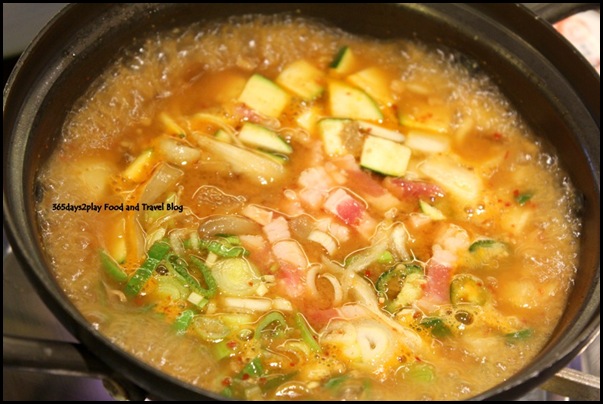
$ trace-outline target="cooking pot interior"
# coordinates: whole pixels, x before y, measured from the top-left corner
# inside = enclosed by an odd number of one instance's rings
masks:
[[[65,298],[46,269],[47,265],[40,243],[34,206],[37,192],[35,176],[55,145],[70,107],[117,56],[120,49],[140,45],[147,34],[202,20],[212,20],[240,14],[286,12],[294,16],[309,16],[357,34],[383,39],[398,37],[412,38],[458,50],[467,56],[466,63],[489,74],[535,131],[554,147],[583,200],[583,217],[582,250],[578,274],[567,308],[551,341],[529,368],[537,373],[547,368],[549,373],[565,364],[560,362],[576,354],[598,325],[599,297],[600,184],[599,175],[599,105],[585,104],[584,98],[595,99],[590,95],[583,95],[589,83],[573,84],[593,77],[563,77],[562,69],[587,71],[578,58],[567,62],[579,65],[559,68],[524,41],[530,36],[540,37],[543,30],[528,12],[515,5],[476,6],[450,5],[399,5],[367,4],[346,6],[311,4],[258,4],[153,5],[73,6],[66,9],[52,27],[46,29],[17,65],[18,72],[11,79],[9,91],[5,90],[4,143],[5,218],[18,255],[36,274],[36,283],[42,283],[50,301],[76,336],[93,349],[102,338],[95,334]],[[525,376],[518,376],[506,385],[485,394],[499,393],[525,380]],[[140,384],[152,391],[156,385],[147,376]],[[114,353],[107,356],[108,361],[116,363],[117,358]],[[527,30],[521,36],[508,27]],[[530,386],[513,387],[517,393]],[[552,33],[546,40],[558,40]]]

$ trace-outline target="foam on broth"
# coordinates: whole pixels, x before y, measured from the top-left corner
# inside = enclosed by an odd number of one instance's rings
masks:
[[[465,399],[506,380],[529,362],[546,342],[563,311],[575,271],[579,229],[572,187],[553,155],[528,129],[517,113],[485,76],[468,70],[448,50],[431,50],[419,43],[403,41],[385,43],[354,36],[302,20],[286,18],[248,17],[202,28],[194,26],[151,37],[140,50],[124,55],[102,76],[69,115],[60,144],[38,177],[44,196],[37,209],[44,242],[58,281],[69,297],[98,330],[127,351],[158,368],[198,387],[250,399],[365,399],[374,400]],[[206,250],[185,246],[208,215],[249,217],[243,210],[250,205],[272,212],[268,222],[284,218],[291,239],[302,249],[308,265],[296,267],[289,256],[281,256],[263,222],[257,225],[259,232],[240,235],[248,258],[265,290],[254,289],[248,297],[273,302],[271,310],[229,307],[229,294],[222,289],[201,308],[184,299],[166,301],[157,291],[163,279],[156,271],[138,296],[125,296],[123,287],[102,271],[98,250],[119,251],[119,243],[128,251],[121,265],[130,278],[145,261],[151,238],[166,237],[172,248],[213,263]],[[414,131],[450,145],[445,151],[426,151],[415,145],[402,183],[358,167],[364,140],[372,135],[352,124],[344,153],[335,157],[325,152],[317,123],[300,130],[299,116],[315,107],[319,119],[330,117],[328,89],[312,101],[295,96],[277,119],[261,115],[235,101],[254,72],[274,80],[287,66],[303,58],[324,73],[323,86],[330,80],[345,81],[352,73],[376,66],[386,79],[391,101],[376,101],[384,118],[374,123],[411,139]],[[233,127],[235,138],[245,122],[253,121],[278,132],[293,148],[280,179],[259,185],[197,143],[198,137],[212,137],[221,126],[198,115],[211,113]],[[138,204],[144,188],[161,162],[178,168],[184,175],[151,203],[164,202],[173,193],[184,212],[125,212],[106,209],[105,204]],[[424,166],[444,162],[477,177],[483,186],[470,202],[437,181],[438,174],[427,175]],[[379,291],[379,278],[391,268],[412,263],[424,272],[416,278],[419,296],[396,308],[397,291],[411,275],[400,275],[400,284]],[[437,296],[438,278],[443,272],[446,292],[454,275],[472,275],[486,299],[450,302],[450,296]],[[179,334],[173,324],[183,310],[193,310],[195,317],[216,319],[231,331],[209,342],[191,326]],[[338,188],[363,207],[361,223],[324,206]],[[158,155],[143,180],[128,181],[123,173],[140,154],[151,148]],[[201,152],[200,157],[176,162],[157,142],[162,136]],[[328,67],[341,46],[348,46],[357,57],[353,72],[339,75]],[[414,127],[398,118],[406,110],[425,123],[441,112],[447,117],[443,131]],[[282,314],[288,326],[281,336],[275,321],[261,335],[253,335],[263,318],[274,311]],[[322,352],[317,354],[302,336],[295,315],[298,311],[312,328]],[[319,168],[329,177],[325,187],[299,183],[310,168]],[[307,239],[316,228],[335,239],[336,248],[329,253],[321,243]],[[55,204],[94,204],[101,206],[100,212],[74,212]],[[257,359],[262,373],[243,376],[245,366]],[[505,251],[481,249],[479,240],[495,241]],[[366,251],[382,246],[390,254],[366,259]],[[315,186],[320,188],[318,206],[305,199]],[[421,209],[420,200],[436,208],[445,218]],[[356,272],[349,270],[359,258],[371,261]],[[224,356],[215,354],[220,341],[231,350]],[[291,307],[273,304],[279,298],[289,302]],[[336,297],[337,284],[344,296]]]

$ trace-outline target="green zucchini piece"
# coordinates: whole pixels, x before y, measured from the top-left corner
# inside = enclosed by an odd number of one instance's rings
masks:
[[[360,166],[382,174],[397,177],[403,176],[407,169],[411,155],[411,151],[408,147],[393,141],[373,136],[367,136],[364,143],[360,161]]]
[[[474,266],[487,265],[490,261],[507,257],[509,254],[509,248],[506,243],[490,239],[481,239],[472,243],[469,248],[469,259]]]
[[[477,202],[482,195],[483,185],[481,177],[473,170],[463,166],[451,158],[443,155],[434,154],[422,162],[419,168],[420,172],[448,191],[461,202],[471,205]]]
[[[349,153],[345,147],[343,134],[347,127],[352,124],[352,120],[346,119],[327,118],[319,121],[318,124],[319,132],[323,142],[323,147],[326,153],[331,156],[340,156]]]
[[[353,53],[351,49],[347,46],[342,46],[338,51],[333,60],[329,66],[335,72],[340,75],[344,75],[348,74],[352,72],[355,66],[356,62],[356,58]]]
[[[389,85],[391,81],[382,70],[378,67],[373,66],[357,72],[347,77],[347,81],[366,92],[368,94],[375,99],[386,105],[391,105],[393,101]]]
[[[440,220],[445,220],[446,216],[438,209],[430,205],[426,202],[422,200],[419,201],[421,211],[428,216],[433,220],[437,221]]]
[[[453,114],[445,104],[432,105],[425,99],[422,106],[418,107],[418,103],[413,104],[413,111],[407,111],[404,107],[400,108],[400,112],[398,116],[399,123],[405,127],[425,131],[440,133],[445,133],[449,131]]]
[[[276,80],[278,84],[297,95],[305,100],[311,100],[319,97],[324,90],[323,82],[325,74],[306,60],[299,60],[287,66],[279,75]]]
[[[384,118],[380,110],[378,104],[368,94],[361,90],[339,81],[333,81],[329,83],[329,105],[332,116],[339,118],[345,118],[374,121],[378,121]]]
[[[244,103],[251,108],[262,114],[272,117],[278,118],[288,104],[291,96],[284,90],[272,81],[265,77],[259,74],[255,74],[250,77],[238,99],[240,101]]]
[[[242,127],[239,133],[239,139],[247,145],[257,147],[264,150],[280,153],[289,154],[293,152],[293,148],[274,131],[257,124],[247,122]]]

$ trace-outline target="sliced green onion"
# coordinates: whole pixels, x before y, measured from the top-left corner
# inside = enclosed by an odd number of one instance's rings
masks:
[[[231,356],[234,352],[234,347],[236,343],[234,345],[232,340],[223,340],[216,343],[212,346],[212,351],[216,360],[220,361],[220,360]]]
[[[221,238],[230,246],[240,246],[241,244],[240,238],[236,235],[220,234],[216,234],[216,236]]]
[[[228,246],[216,240],[209,240],[203,239],[199,241],[199,246],[219,256],[227,258],[232,258],[249,255],[249,252],[244,248],[240,246]]]
[[[512,343],[512,344],[517,342],[524,341],[532,337],[534,333],[533,329],[528,328],[527,329],[523,329],[518,331],[506,334],[505,335],[507,342]]]
[[[257,289],[260,276],[253,266],[245,258],[231,258],[217,261],[212,267],[212,274],[220,291],[230,296],[249,296],[255,294]]]
[[[346,374],[338,376],[336,376],[328,380],[323,386],[329,390],[334,390],[339,388],[345,381],[349,380],[350,376]]]
[[[415,363],[409,368],[408,376],[414,381],[425,383],[431,382],[435,380],[435,372],[434,367],[426,363]]]
[[[317,353],[323,352],[320,346],[315,337],[315,335],[310,328],[302,314],[298,312],[295,316],[295,322],[297,326],[300,330],[303,341],[308,345],[312,352]]]
[[[187,298],[187,301],[201,309],[205,307],[209,302],[209,300],[201,295],[195,292],[191,292]]]
[[[422,327],[431,329],[431,333],[434,337],[439,338],[443,338],[452,335],[451,331],[448,327],[443,321],[442,319],[435,317],[428,317],[423,319],[420,323]]]
[[[198,234],[196,231],[191,233],[189,239],[187,239],[183,242],[185,247],[186,248],[190,248],[195,250],[199,250],[199,245],[200,239]]]
[[[183,261],[176,255],[172,254],[167,257],[167,261],[171,264],[174,270],[184,281],[189,288],[194,292],[198,294],[202,295],[201,285],[198,280],[193,277],[189,272]]]
[[[114,259],[104,250],[100,250],[99,254],[102,266],[106,274],[111,278],[116,281],[120,283],[127,281],[128,277],[126,273]]]
[[[218,317],[203,316],[199,316],[193,321],[193,326],[195,330],[204,340],[217,342],[223,339],[229,335],[232,330],[222,322]]]
[[[134,274],[129,280],[125,287],[125,293],[130,296],[137,296],[150,278],[157,267],[170,250],[170,245],[164,241],[156,241],[151,247],[148,252],[148,256],[147,258],[140,268],[138,268]]]
[[[162,299],[171,299],[171,301],[176,301],[181,299],[187,296],[188,291],[186,287],[182,285],[181,281],[174,276],[169,275],[158,277],[158,283],[156,288],[153,292],[153,296]]]
[[[533,196],[533,193],[529,192],[525,192],[515,196],[515,201],[521,206],[525,205],[528,201],[530,201]]]
[[[349,399],[357,401],[370,401],[372,386],[369,379],[363,378],[352,378],[347,374],[336,376],[328,380],[324,385],[324,386],[333,396],[343,400]]]
[[[392,253],[390,251],[386,250],[387,251],[384,251],[378,259],[377,262],[380,264],[392,264],[394,261],[394,257]]]
[[[248,375],[250,377],[261,377],[265,372],[260,360],[258,356],[249,362],[236,377],[238,379],[242,379],[244,375]]]
[[[174,328],[177,334],[184,334],[188,328],[195,315],[194,311],[190,310],[183,310],[177,318],[173,325]]]
[[[234,394],[233,390],[231,386],[227,386],[229,387],[226,387],[219,393],[223,396],[228,398],[232,398]]]
[[[190,260],[201,272],[204,278],[207,289],[199,287],[199,291],[196,292],[208,298],[214,297],[217,292],[217,285],[215,280],[212,274],[210,269],[199,259],[193,256],[189,256]]]
[[[277,323],[272,332],[272,334],[276,337],[280,336],[287,327],[286,321],[283,315],[279,312],[274,311],[265,315],[259,322],[256,327],[254,336],[257,340],[261,337],[263,332],[265,332],[267,327],[274,322]]]
[[[298,373],[297,371],[286,374],[283,374],[274,376],[266,379],[264,383],[260,385],[262,392],[267,392],[272,390],[278,387],[284,383],[295,377]]]

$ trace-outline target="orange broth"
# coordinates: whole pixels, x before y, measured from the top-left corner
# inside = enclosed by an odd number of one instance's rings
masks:
[[[540,142],[486,76],[466,70],[455,53],[407,41],[379,42],[299,19],[255,17],[200,28],[195,26],[151,37],[139,51],[122,56],[93,86],[65,121],[62,140],[39,177],[44,196],[37,209],[44,242],[59,284],[94,327],[127,352],[190,384],[231,397],[246,399],[382,400],[467,399],[503,381],[524,367],[543,347],[563,311],[575,271],[579,231],[574,192],[553,153]],[[73,211],[67,205],[98,204],[99,211]],[[258,129],[270,139],[258,145]],[[258,73],[260,90],[249,90]],[[279,111],[276,95],[287,99]],[[251,127],[251,139],[240,134]],[[301,69],[290,68],[302,60]]]

